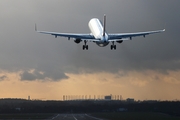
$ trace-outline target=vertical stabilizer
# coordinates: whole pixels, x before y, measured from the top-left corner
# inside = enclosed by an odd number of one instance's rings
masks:
[[[106,26],[106,15],[104,13],[103,25],[103,36],[105,36]]]

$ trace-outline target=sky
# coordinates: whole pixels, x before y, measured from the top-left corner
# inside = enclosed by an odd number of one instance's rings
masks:
[[[123,99],[130,98],[137,100],[155,99],[158,100],[180,100],[180,60],[179,47],[180,43],[179,39],[180,19],[180,15],[178,14],[180,2],[179,0],[163,1],[165,0],[110,0],[93,0],[89,1],[85,0],[37,0],[1,0],[0,3],[0,98],[28,98],[30,95],[32,99],[55,100],[61,100],[63,95],[122,95]],[[39,30],[72,33],[90,33],[88,23],[91,18],[98,18],[102,20],[105,13],[107,17],[107,33],[119,33],[136,32],[166,29],[164,33],[150,35],[145,38],[141,37],[134,38],[130,41],[125,41],[121,44],[117,43],[117,50],[110,51],[110,45],[103,47],[99,47],[95,44],[90,42],[86,43],[90,46],[88,51],[83,51],[82,48],[83,43],[77,44],[71,39],[70,41],[66,38],[61,37],[55,38],[53,36],[36,33],[34,30],[35,22]]]

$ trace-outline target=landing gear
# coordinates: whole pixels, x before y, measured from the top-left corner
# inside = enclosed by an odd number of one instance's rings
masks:
[[[116,50],[116,45],[111,45],[111,51],[112,49]]]
[[[83,47],[83,50],[86,50],[84,49],[88,50],[88,45],[83,45],[82,49]]]
[[[116,50],[116,45],[114,45],[114,41],[113,41],[111,46],[110,47],[112,51],[112,49]]]
[[[88,50],[88,45],[86,45],[87,41],[86,40],[84,41],[85,45],[83,45],[82,49],[85,50],[85,49]]]

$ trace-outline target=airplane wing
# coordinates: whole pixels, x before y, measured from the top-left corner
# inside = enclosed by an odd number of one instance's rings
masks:
[[[129,33],[121,33],[117,34],[119,33],[115,34],[108,34],[109,40],[110,41],[114,41],[127,40],[131,40],[133,36],[134,37],[141,36],[145,37],[147,35],[157,33],[163,32],[166,30],[164,29],[165,30],[161,30],[153,31],[143,32]]]
[[[95,39],[93,35],[89,34],[83,34],[69,33],[62,33],[54,32],[42,31],[38,31],[35,23],[35,31],[39,33],[48,34],[52,35],[56,37],[58,36],[63,37],[67,37],[68,39],[72,38],[79,39]]]
[[[40,31],[36,31],[39,33],[48,34],[52,35],[56,37],[58,36],[63,37],[73,38],[80,39],[95,39],[94,36],[93,36],[89,34],[82,34],[68,33],[60,33],[54,32]]]

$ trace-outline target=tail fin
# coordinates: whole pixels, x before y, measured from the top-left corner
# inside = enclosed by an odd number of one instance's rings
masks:
[[[105,36],[106,26],[106,15],[104,13],[103,25],[103,36]]]

